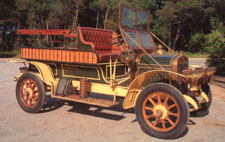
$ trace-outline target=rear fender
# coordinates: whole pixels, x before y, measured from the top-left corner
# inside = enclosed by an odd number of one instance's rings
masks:
[[[32,61],[28,61],[28,63],[34,65],[37,69],[39,73],[37,74],[36,75],[40,77],[40,78],[43,82],[51,87],[51,93],[54,94],[55,94],[55,91],[57,84],[58,81],[55,79],[52,71],[50,67],[46,64],[40,62]]]

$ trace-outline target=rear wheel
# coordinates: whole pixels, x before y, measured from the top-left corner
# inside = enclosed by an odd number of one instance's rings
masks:
[[[178,90],[174,87],[164,83],[156,83],[151,85],[150,85],[143,90],[139,96],[137,100],[135,111],[136,113],[137,119],[143,130],[152,136],[165,139],[170,138],[174,138],[180,135],[185,129],[187,125],[189,111],[188,113],[188,106],[186,101],[179,90]]]
[[[45,101],[45,88],[43,83],[38,76],[33,73],[27,72],[28,73],[24,73],[19,79],[16,86],[16,94],[17,100],[20,106],[25,112],[34,113],[39,111],[42,107]]]

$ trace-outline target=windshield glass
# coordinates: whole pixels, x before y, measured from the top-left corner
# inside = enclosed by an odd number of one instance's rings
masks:
[[[149,47],[153,48],[154,47],[151,39],[150,38],[149,34],[139,32],[140,38],[142,42],[144,47]]]
[[[147,31],[147,30],[148,22],[147,24],[148,20],[148,16],[147,13],[141,12],[142,11],[137,11],[137,30],[143,31]]]
[[[128,35],[125,34],[126,39],[130,47],[138,47],[136,46],[140,45],[140,43],[136,34],[136,32],[132,32],[126,31],[126,32]],[[132,37],[132,41],[131,39]]]
[[[127,28],[135,29],[135,10],[131,9],[130,9],[123,7],[122,10],[122,17],[126,17],[127,18],[122,18],[122,27]]]

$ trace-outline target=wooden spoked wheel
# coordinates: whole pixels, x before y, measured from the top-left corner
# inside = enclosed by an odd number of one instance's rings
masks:
[[[45,101],[45,95],[46,95],[44,83],[41,80],[37,75],[31,72],[27,72],[23,74],[19,79],[16,86],[16,95],[18,103],[23,110],[30,113],[34,113],[39,111],[42,107]]]
[[[37,106],[37,102],[39,98],[39,91],[35,82],[33,81],[35,80],[30,79],[26,79],[24,80],[23,80],[20,86],[20,97],[23,103],[26,107],[31,108],[35,107],[36,104]]]
[[[180,110],[176,102],[172,97],[165,93],[161,92],[157,92],[148,96],[145,100],[143,104],[143,115],[145,120],[150,127],[158,131],[166,132],[172,129],[178,124],[180,117]]]
[[[175,87],[165,83],[153,83],[145,88],[140,94],[137,99],[135,110],[136,116],[139,123],[143,131],[148,134],[155,137],[167,139],[170,138],[174,138],[180,135],[184,131],[187,126],[189,111],[188,105],[184,97],[180,91],[176,88]]]

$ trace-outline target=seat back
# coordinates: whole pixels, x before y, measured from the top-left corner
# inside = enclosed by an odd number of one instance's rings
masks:
[[[112,49],[112,45],[109,45],[108,42],[111,38],[112,39],[114,33],[115,35],[117,34],[110,30],[100,29],[84,27],[80,27],[79,26],[78,31],[82,33],[83,37],[86,42],[90,42],[94,44],[94,46],[92,47],[94,50],[98,50],[111,51]]]

